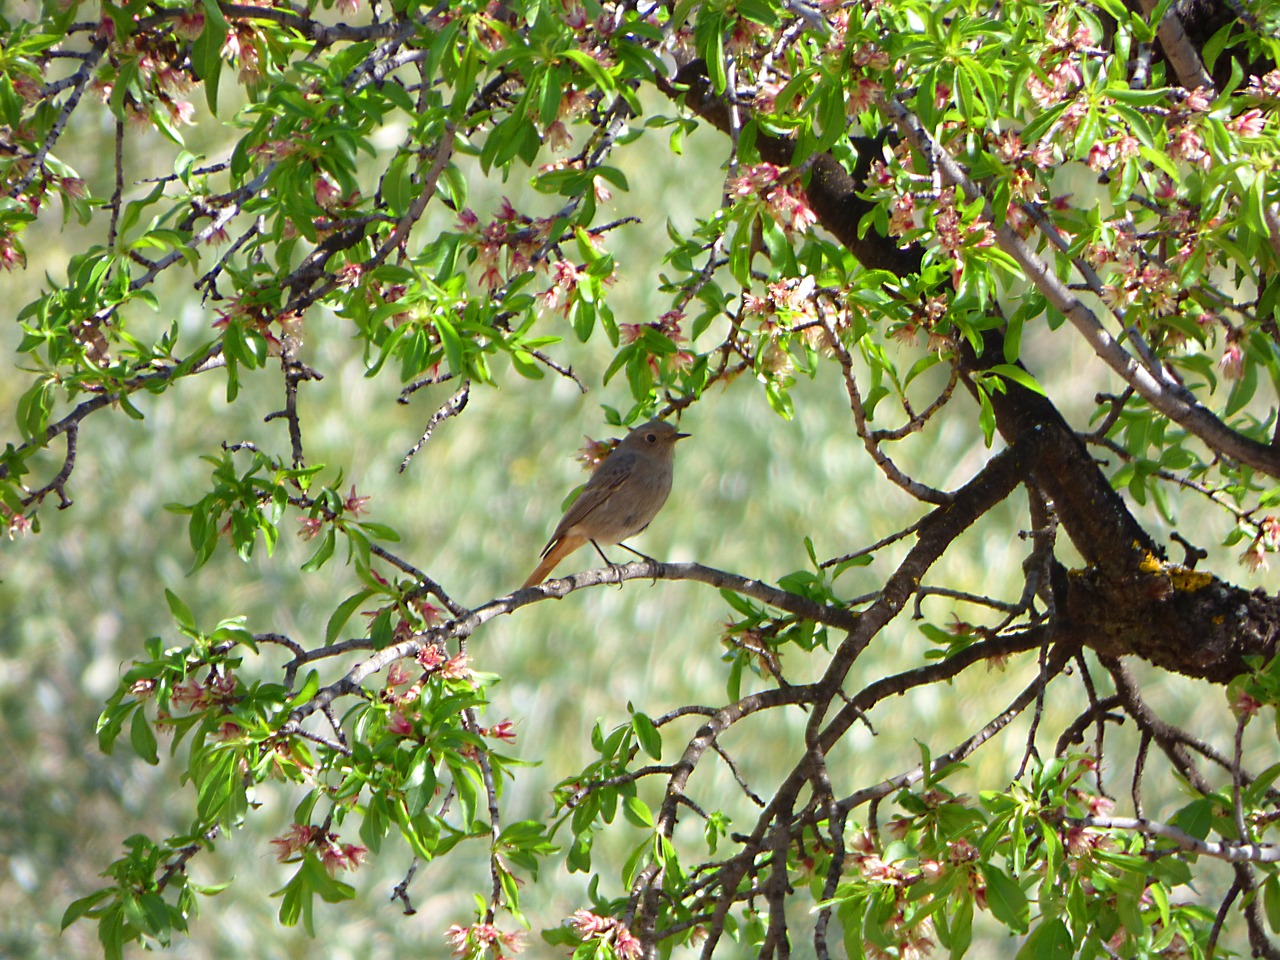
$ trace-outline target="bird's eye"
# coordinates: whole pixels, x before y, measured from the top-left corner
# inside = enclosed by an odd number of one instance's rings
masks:
[[[656,433],[650,433],[646,435],[646,440],[651,443],[656,442],[657,438]]]

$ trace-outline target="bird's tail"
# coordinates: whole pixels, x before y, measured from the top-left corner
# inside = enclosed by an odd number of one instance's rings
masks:
[[[542,583],[561,560],[587,542],[587,538],[577,535],[564,535],[550,544],[543,554],[543,558],[537,567],[524,583],[521,589],[525,589]]]

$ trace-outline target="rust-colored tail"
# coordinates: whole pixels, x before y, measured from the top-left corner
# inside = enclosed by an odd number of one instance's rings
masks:
[[[537,585],[543,582],[561,560],[587,542],[587,538],[574,534],[567,534],[551,542],[542,554],[543,558],[537,567],[524,583],[522,589]]]

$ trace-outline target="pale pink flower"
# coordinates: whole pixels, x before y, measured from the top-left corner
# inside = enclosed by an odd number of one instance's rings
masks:
[[[344,506],[346,511],[357,517],[365,512],[365,506],[370,500],[372,496],[358,496],[354,484],[344,501]]]
[[[1225,123],[1228,129],[1240,136],[1251,137],[1260,135],[1265,127],[1265,118],[1259,109],[1253,107]]]
[[[298,519],[302,527],[297,534],[301,539],[308,540],[312,539],[323,530],[324,520],[320,517],[303,517]]]
[[[1239,379],[1242,375],[1244,362],[1244,353],[1239,343],[1233,339],[1229,339],[1218,365],[1224,377],[1233,380]]]
[[[1239,557],[1239,563],[1251,572],[1256,572],[1260,569],[1267,569],[1269,566],[1263,546],[1260,540],[1255,540]]]
[[[440,669],[440,676],[445,679],[458,679],[465,680],[471,678],[472,672],[469,666],[469,656],[465,653],[459,653],[447,661]]]

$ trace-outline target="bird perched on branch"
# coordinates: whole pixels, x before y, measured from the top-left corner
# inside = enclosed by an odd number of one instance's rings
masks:
[[[601,463],[579,495],[569,507],[542,552],[542,560],[522,586],[527,588],[541,583],[564,557],[590,541],[608,565],[613,565],[603,553],[602,546],[618,544],[645,529],[666,502],[672,485],[675,442],[688,436],[669,423],[655,419],[634,428]]]

